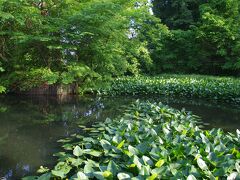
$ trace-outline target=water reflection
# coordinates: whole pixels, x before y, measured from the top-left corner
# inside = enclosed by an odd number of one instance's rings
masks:
[[[108,116],[114,116],[118,114],[120,105],[112,106],[113,102],[110,100],[103,100],[100,98],[93,98],[68,97],[68,99],[61,100],[51,97],[23,97],[10,96],[6,97],[0,97],[0,107],[5,110],[0,111],[0,180],[2,176],[8,179],[15,179],[33,173],[41,165],[51,166],[55,159],[51,155],[59,149],[58,144],[55,143],[57,139],[68,136],[74,133],[83,133],[77,128],[76,124],[91,125],[93,122],[105,119]]]
[[[107,117],[115,117],[123,111],[122,106],[130,104],[137,99],[156,101],[160,101],[173,107],[180,109],[184,108],[189,111],[191,111],[195,114],[201,116],[204,122],[209,124],[209,127],[220,127],[231,131],[240,128],[240,107],[224,103],[214,102],[210,102],[202,100],[196,100],[165,97],[120,97],[116,98],[82,97],[67,96],[58,98],[52,97],[26,97],[9,96],[5,97],[0,97],[0,180],[2,176],[8,179],[18,179],[23,176],[34,174],[37,168],[42,165],[51,167],[55,160],[52,154],[58,151],[59,147],[56,141],[62,137],[68,136],[74,133],[84,133],[76,126],[80,124],[89,126],[94,122],[103,120]]]

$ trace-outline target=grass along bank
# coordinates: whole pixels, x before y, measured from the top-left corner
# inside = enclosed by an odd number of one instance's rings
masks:
[[[240,154],[239,150],[240,144],[240,131],[237,130],[237,134],[225,133],[221,130],[201,130],[198,125],[198,118],[184,111],[179,111],[171,108],[160,103],[138,102],[129,106],[124,114],[114,119],[106,119],[106,121],[95,124],[92,128],[80,127],[87,132],[85,136],[75,134],[70,138],[60,140],[63,148],[62,152],[54,154],[58,157],[58,162],[52,170],[41,166],[39,172],[43,174],[38,177],[30,177],[24,178],[24,180],[35,179],[49,179],[53,177],[87,180],[88,179],[105,179],[136,180],[173,179],[186,179],[190,180],[199,179],[228,179],[235,179],[240,178]]]
[[[240,103],[240,79],[237,78],[225,77],[203,76],[199,75],[163,75],[156,77],[143,76],[135,77],[126,77],[114,79],[109,86],[105,86],[99,89],[100,94],[113,95],[161,95],[174,96],[189,97],[204,98],[209,99],[220,100],[228,102]]]

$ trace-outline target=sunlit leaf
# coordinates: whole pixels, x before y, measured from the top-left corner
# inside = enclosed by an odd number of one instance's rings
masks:
[[[73,151],[73,154],[78,157],[83,155],[84,152],[83,151],[79,146],[76,146]]]
[[[165,161],[161,159],[154,165],[159,168],[165,163]]]

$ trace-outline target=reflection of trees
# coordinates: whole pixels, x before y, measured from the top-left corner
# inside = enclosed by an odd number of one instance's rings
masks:
[[[6,135],[0,136],[0,146],[3,145],[8,137],[8,134],[4,134]],[[0,153],[0,155],[1,155],[1,154]]]
[[[76,124],[89,124],[104,119],[108,116],[114,116],[122,102],[119,102],[109,98],[85,97],[71,97],[58,99],[51,97],[24,97],[10,96],[0,99],[1,107],[7,107],[7,111],[0,113],[0,136],[5,138],[0,138],[0,174],[8,176],[9,178],[23,175],[29,171],[34,171],[42,164],[51,163],[51,159],[49,159],[49,154],[53,154],[57,145],[51,144],[62,137],[70,135],[77,132],[81,133],[81,131]],[[6,134],[10,135],[5,137]]]
[[[8,107],[5,103],[2,102],[3,96],[0,96],[0,113],[3,113],[7,111]]]
[[[109,117],[115,116],[116,113],[119,112],[119,107],[126,101],[116,101],[116,99],[91,97],[69,97],[68,99],[64,98],[64,101],[51,97],[23,97],[10,96],[0,99],[1,105],[3,107],[7,107],[7,111],[0,113],[0,171],[0,175],[5,174],[10,177],[19,174],[21,175],[25,173],[25,167],[29,167],[31,171],[35,171],[38,166],[45,163],[49,160],[49,154],[53,154],[54,149],[56,146],[51,143],[61,138],[77,132],[81,133],[81,129],[75,124],[91,124],[95,121],[99,121]]]
[[[2,106],[0,103],[0,113],[6,112],[7,111],[7,107],[6,106]]]
[[[5,117],[11,119],[17,119],[23,123],[37,123],[42,124],[52,122],[77,122],[83,124],[90,124],[95,121],[103,120],[107,117],[112,117],[118,115],[121,109],[121,106],[125,105],[130,104],[137,99],[154,101],[157,102],[161,101],[162,103],[182,109],[180,108],[186,107],[189,111],[188,107],[210,108],[218,108],[224,111],[227,111],[235,113],[239,113],[240,111],[239,106],[237,109],[235,106],[224,103],[214,102],[209,102],[205,100],[195,99],[191,99],[171,97],[152,97],[147,96],[143,97],[91,97],[65,96],[54,97],[50,96],[35,96],[19,97],[14,96],[10,97],[1,98],[0,110],[1,114],[0,120]]]
[[[2,114],[2,118],[17,119],[23,123],[46,123],[54,121],[74,122],[89,123],[96,120],[105,119],[108,115],[113,116],[111,115],[118,112],[119,108],[122,104],[125,104],[126,100],[121,101],[114,99],[110,98],[90,97],[84,97],[70,96],[62,98],[53,97],[37,96],[18,97],[14,96],[9,96],[2,99],[1,103],[4,105],[9,107],[7,112]]]
[[[213,123],[221,123],[232,128],[230,125],[237,125],[237,118],[239,121],[239,117],[240,112],[239,108],[235,108],[227,103],[209,102],[205,100],[199,100],[170,97],[131,97],[88,97],[66,96],[61,98],[40,96],[34,97],[29,97],[8,96],[4,98],[0,96],[0,107],[3,107],[3,111],[0,114],[0,149],[0,156],[5,153],[5,157],[4,161],[0,160],[0,167],[8,168],[12,166],[15,168],[17,161],[20,167],[27,167],[28,163],[31,167],[46,164],[39,161],[47,161],[49,157],[48,155],[53,153],[55,146],[50,144],[60,138],[77,132],[82,133],[76,124],[90,125],[95,122],[103,120],[107,117],[115,117],[121,113],[124,109],[122,106],[129,105],[137,99],[157,102],[161,102],[180,109],[184,107],[188,110],[195,109],[200,110],[206,115],[206,119],[210,119],[209,112],[214,110],[214,108],[221,111],[226,114],[234,112],[234,116],[229,119],[217,119],[215,117]],[[30,156],[28,155],[34,153],[36,154]],[[20,171],[25,171],[21,169]]]

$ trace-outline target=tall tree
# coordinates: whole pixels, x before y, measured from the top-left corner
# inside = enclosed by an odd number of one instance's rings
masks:
[[[230,73],[240,72],[240,37],[239,33],[240,25],[240,2],[237,0],[212,0],[207,3],[201,6],[201,18],[202,22],[197,31],[197,38],[206,54],[206,59],[205,57],[204,63],[208,69],[210,69],[216,73],[226,70]]]
[[[41,77],[50,74],[47,77],[51,83],[62,82],[69,83],[86,74],[86,70],[97,72],[102,75],[117,76],[127,73],[132,74],[136,74],[140,72],[141,63],[148,67],[151,63],[151,59],[148,50],[148,44],[147,39],[143,40],[141,34],[147,26],[143,25],[154,17],[150,15],[147,0],[105,0],[101,1],[97,0],[82,1],[70,0],[57,1],[53,0],[24,0],[20,1],[14,0],[0,0],[0,60],[5,71],[6,79],[11,84],[32,81],[30,84],[40,80],[33,77]],[[43,79],[40,78],[42,84]]]
[[[185,29],[183,30],[189,29],[190,25],[192,25],[196,24],[199,20],[200,16],[199,7],[202,3],[206,2],[208,0],[153,0],[153,10],[155,15],[161,19],[163,23],[167,25],[170,29]]]

